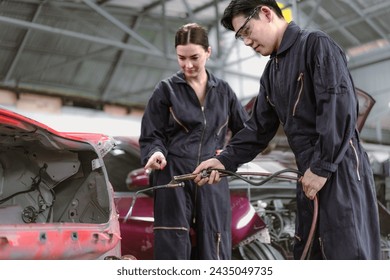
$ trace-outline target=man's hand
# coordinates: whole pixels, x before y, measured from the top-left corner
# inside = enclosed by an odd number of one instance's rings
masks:
[[[303,177],[301,177],[300,181],[302,184],[303,190],[308,198],[312,200],[314,199],[316,195],[322,188],[325,184],[327,180],[327,178],[326,177],[322,177],[315,174],[309,169],[307,169]]]
[[[155,152],[149,159],[147,163],[144,168],[147,169],[159,169],[161,170],[166,166],[167,162],[162,152]]]
[[[207,183],[210,184],[218,183],[221,179],[219,175],[219,172],[214,170],[210,173],[208,177],[203,177],[201,173],[202,173],[203,170],[214,169],[225,169],[225,168],[221,163],[220,161],[214,158],[210,159],[202,162],[193,172],[193,174],[197,174],[196,179],[195,177],[194,181],[197,185],[202,186]]]

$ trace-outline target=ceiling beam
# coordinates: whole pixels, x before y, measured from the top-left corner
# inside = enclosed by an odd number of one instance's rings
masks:
[[[0,22],[21,27],[28,29],[33,29],[46,32],[75,38],[92,42],[100,44],[107,45],[119,48],[125,50],[130,51],[134,51],[150,55],[158,56],[162,56],[161,51],[156,51],[148,49],[144,47],[126,44],[119,41],[115,41],[111,39],[101,38],[103,37],[94,36],[82,33],[49,26],[26,21],[8,17],[0,16]]]
[[[336,26],[337,26],[337,29],[333,31],[338,31],[343,34],[346,38],[348,38],[353,45],[359,45],[360,41],[350,32],[343,26],[339,25],[337,20],[326,10],[320,6],[315,6],[313,9],[313,2],[311,1],[307,1],[306,4],[311,6],[313,10],[317,10],[317,13],[321,15],[329,22],[330,22]],[[329,34],[331,30],[326,30],[325,28],[321,27],[322,28],[320,29]],[[314,3],[314,5],[316,4],[318,3]]]
[[[12,76],[20,58],[25,48],[27,42],[29,38],[31,31],[29,28],[24,35],[19,45],[15,55],[7,72],[4,79],[4,83],[8,83]],[[33,21],[34,23],[39,16],[42,10],[43,5],[46,0],[44,2],[38,5],[37,9],[36,10],[32,19],[32,23]]]
[[[367,17],[365,13],[361,9],[360,7],[357,7],[357,5],[351,1],[348,1],[342,0],[345,4],[350,6],[359,16],[361,18],[365,21],[366,21],[369,26],[379,35],[384,39],[388,39],[388,35],[376,24],[374,22],[371,18]]]
[[[150,50],[156,53],[158,53],[162,54],[162,52],[157,48],[137,33],[118,20],[113,16],[97,5],[89,0],[82,0],[85,4],[112,23],[123,31],[127,33],[133,38]]]

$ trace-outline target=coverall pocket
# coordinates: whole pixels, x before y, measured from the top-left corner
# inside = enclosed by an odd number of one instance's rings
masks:
[[[177,125],[183,129],[187,134],[189,131],[189,130],[179,119],[175,114],[175,112],[174,112],[172,107],[169,108],[169,109],[172,117],[175,123],[177,123]]]

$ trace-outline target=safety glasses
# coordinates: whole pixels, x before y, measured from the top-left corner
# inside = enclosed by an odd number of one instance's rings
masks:
[[[243,24],[237,31],[235,35],[235,38],[244,41],[244,40],[249,34],[248,29],[245,28],[249,21],[254,17],[261,7],[262,6],[257,6],[248,17]]]

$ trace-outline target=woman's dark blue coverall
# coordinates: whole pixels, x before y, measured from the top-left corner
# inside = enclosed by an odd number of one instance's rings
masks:
[[[372,172],[366,152],[362,148],[356,126],[358,107],[354,84],[350,75],[344,53],[326,34],[316,31],[311,32],[302,30],[292,21],[285,32],[280,46],[276,53],[272,54],[261,79],[260,90],[251,119],[246,128],[239,132],[218,158],[226,169],[234,171],[242,162],[248,162],[262,151],[274,136],[280,123],[284,130],[291,148],[295,156],[298,169],[303,173],[309,168],[314,173],[328,179],[325,185],[318,193],[319,203],[319,213],[316,237],[310,252],[310,258],[317,259],[380,259],[380,231],[375,186]],[[299,259],[302,254],[309,232],[312,220],[313,204],[304,194],[298,183],[297,197],[296,242],[294,248],[294,257]]]
[[[186,81],[182,72],[178,72],[170,78],[162,81],[157,85],[148,103],[143,116],[139,141],[141,150],[141,159],[143,166],[155,151],[160,151],[166,156],[167,164],[164,170],[156,170],[151,181],[153,185],[161,185],[169,183],[175,175],[190,173],[195,169],[200,162],[215,156],[218,151],[224,148],[229,130],[234,134],[244,127],[244,123],[249,117],[231,88],[227,83],[208,72],[208,80],[204,107],[200,103],[195,92]],[[198,187],[191,181],[187,181],[184,188],[159,189],[155,191],[154,212],[154,259],[231,259],[231,218],[230,195],[226,177],[218,184]],[[190,230],[196,232],[196,240],[191,240]]]

